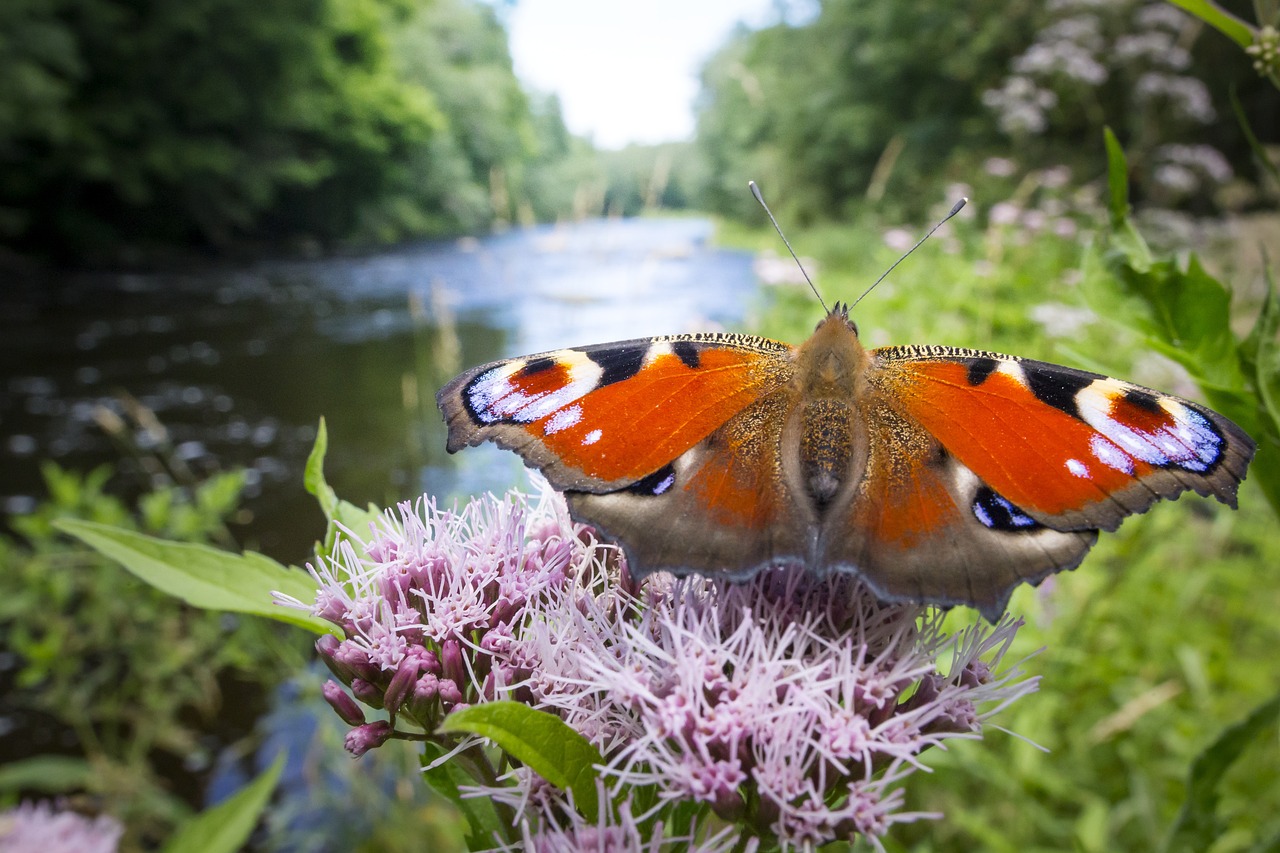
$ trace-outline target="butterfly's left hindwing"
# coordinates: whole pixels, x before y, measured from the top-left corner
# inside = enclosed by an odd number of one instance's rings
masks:
[[[705,334],[642,339],[551,352],[481,365],[455,378],[436,395],[449,429],[448,451],[491,440],[520,454],[530,466],[540,469],[555,488],[600,493],[621,490],[654,474],[765,394],[788,380],[792,347],[771,340],[734,334]]]

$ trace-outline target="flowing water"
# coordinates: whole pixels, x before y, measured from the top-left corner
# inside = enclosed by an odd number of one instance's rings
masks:
[[[13,516],[30,510],[43,493],[38,461],[47,458],[80,471],[107,461],[117,466],[116,488],[126,492],[144,489],[159,457],[196,473],[242,466],[249,473],[248,501],[236,535],[283,561],[300,562],[320,531],[321,516],[301,486],[302,465],[323,416],[330,435],[327,478],[346,499],[383,505],[420,494],[464,495],[517,483],[520,467],[514,455],[486,447],[447,457],[442,422],[433,402],[435,390],[462,367],[496,358],[580,344],[739,325],[758,291],[748,254],[710,247],[711,223],[697,219],[632,219],[529,229],[483,239],[417,245],[360,257],[256,264],[248,267],[146,275],[77,275],[49,290],[8,288],[0,297],[0,511]],[[122,421],[127,425],[114,436],[102,428]]]

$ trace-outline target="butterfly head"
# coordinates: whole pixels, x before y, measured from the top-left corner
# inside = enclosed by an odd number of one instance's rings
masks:
[[[835,323],[843,323],[855,336],[858,335],[858,328],[856,323],[850,319],[849,315],[850,307],[847,303],[837,302],[828,314],[815,328],[815,332],[828,322]]]
[[[865,371],[868,355],[859,340],[857,326],[848,316],[848,306],[838,302],[816,328],[814,333],[797,351],[796,374],[805,393],[821,397],[846,397],[854,394],[858,377]]]

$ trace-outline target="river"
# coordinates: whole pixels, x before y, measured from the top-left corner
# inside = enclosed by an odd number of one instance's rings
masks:
[[[149,274],[73,274],[53,288],[8,288],[0,297],[0,505],[7,515],[28,513],[42,496],[40,459],[83,471],[104,461],[118,468],[114,489],[133,494],[149,483],[151,450],[196,473],[242,467],[249,473],[246,509],[233,529],[238,537],[283,561],[300,562],[320,532],[321,516],[301,484],[302,465],[323,416],[331,434],[327,476],[343,498],[384,505],[428,491],[443,497],[504,489],[520,479],[516,456],[484,446],[450,458],[444,451],[444,427],[434,405],[434,391],[460,368],[495,358],[612,340],[741,325],[759,293],[749,254],[715,248],[707,220],[646,218],[539,227],[484,238],[411,245],[369,255]],[[120,441],[102,428],[118,421],[127,424]],[[164,429],[147,428],[149,412]]]

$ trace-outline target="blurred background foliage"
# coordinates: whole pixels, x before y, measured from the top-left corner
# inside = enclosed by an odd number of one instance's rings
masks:
[[[1182,265],[1189,247],[1234,292],[1228,322],[1241,338],[1269,298],[1262,256],[1276,227],[1280,92],[1229,39],[1165,2],[820,0],[806,16],[780,1],[778,24],[736,33],[703,67],[696,140],[602,152],[567,131],[556,97],[526,90],[513,74],[500,5],[465,0],[3,0],[0,24],[0,271],[36,260],[63,265],[129,265],[253,253],[316,253],[595,216],[689,209],[718,215],[722,241],[756,248],[775,244],[745,184],[759,180],[830,299],[853,297],[889,265],[925,221],[966,193],[976,202],[857,309],[868,344],[927,342],[996,349],[1091,368],[1195,398],[1195,372],[1154,353],[1142,329],[1125,327],[1081,287],[1083,249],[1107,230],[1103,125],[1112,126],[1125,148],[1138,219],[1167,264]],[[895,831],[889,850],[1160,850],[1184,798],[1192,758],[1280,684],[1276,521],[1255,482],[1244,484],[1239,513],[1189,498],[1106,535],[1084,569],[1013,599],[1030,623],[1019,642],[1045,689],[996,721],[1052,750],[990,732],[985,744],[926,757],[939,772],[912,785],[910,807],[948,816]],[[75,791],[129,823],[131,844],[154,843],[200,803],[201,792],[172,780],[208,778],[212,728],[234,724],[220,698],[231,681],[268,695],[303,659],[291,641],[254,622],[187,611],[51,530],[52,518],[74,515],[225,547],[240,492],[237,475],[156,479],[153,492],[129,504],[104,491],[106,470],[83,475],[47,468],[48,499],[0,541],[0,632],[14,661],[3,686],[7,711],[47,720],[65,735],[0,770],[0,793]],[[1215,852],[1280,849],[1280,747],[1274,737],[1259,741],[1224,782]],[[398,849],[404,838],[456,838],[454,820],[392,769],[378,798],[400,843],[349,830],[352,849]],[[811,295],[779,286],[764,297],[755,328],[784,340],[801,340],[816,319]],[[262,847],[285,849],[321,824],[305,792],[275,808]],[[1276,5],[1232,0],[1223,7],[1260,26]],[[327,778],[357,774],[331,753],[310,767]]]
[[[1129,150],[1138,201],[1205,214],[1257,206],[1267,193],[1242,126],[1232,116],[1232,96],[1260,139],[1280,136],[1280,101],[1273,86],[1241,60],[1237,46],[1172,5],[1138,0],[950,4],[932,0],[904,5],[850,0],[825,0],[792,24],[782,2],[778,24],[757,30],[741,29],[704,65],[696,142],[601,152],[567,133],[556,97],[526,91],[513,74],[500,5],[468,0],[195,0],[177,5],[156,0],[10,0],[0,16],[0,246],[66,263],[136,261],[173,249],[213,251],[369,246],[415,237],[479,232],[505,224],[688,207],[756,221],[759,213],[741,188],[750,177],[768,187],[793,225],[866,213],[893,220],[920,216],[944,179],[980,184],[984,160],[1016,149],[1020,171],[1061,166],[1082,182],[1102,174],[1096,129],[1109,123]]]

